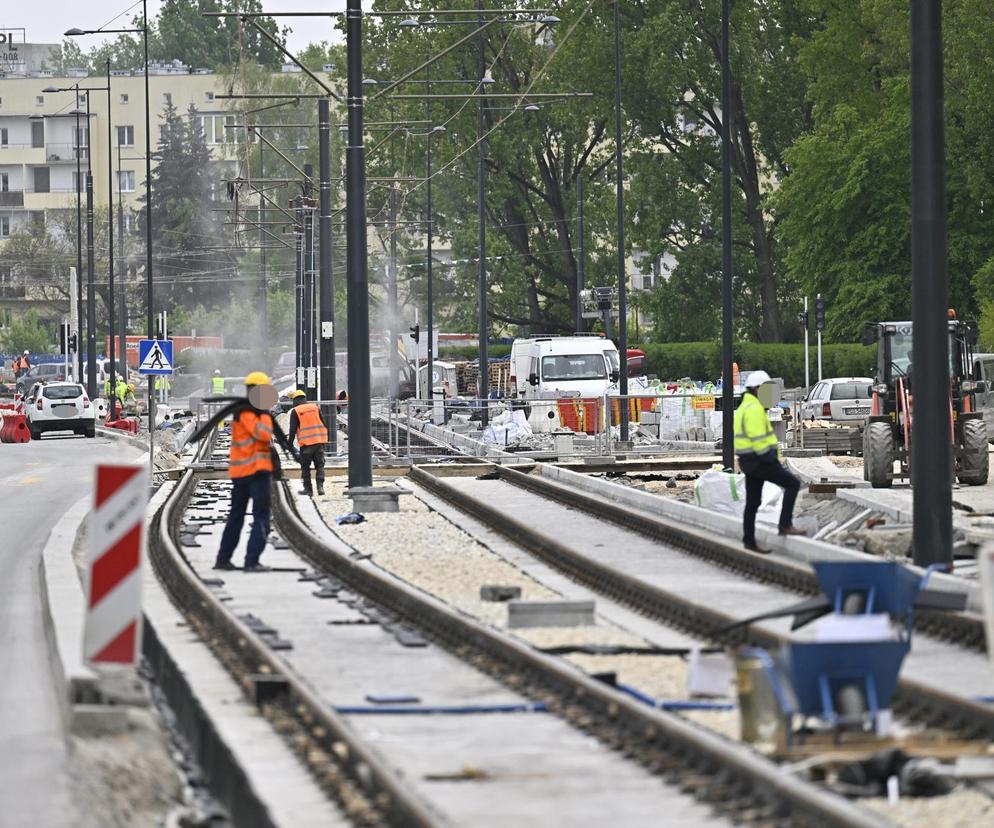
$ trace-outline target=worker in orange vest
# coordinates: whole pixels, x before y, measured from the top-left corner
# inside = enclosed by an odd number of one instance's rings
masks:
[[[310,465],[314,464],[317,495],[324,495],[325,467],[325,453],[328,442],[328,429],[317,404],[308,401],[305,393],[299,389],[292,392],[290,396],[294,406],[290,415],[288,438],[291,444],[296,436],[299,452],[303,487],[299,493],[312,497],[312,489],[310,475]]]
[[[274,468],[278,468],[278,459],[273,448],[274,422],[268,410],[276,400],[276,394],[267,375],[257,371],[249,374],[245,380],[248,400],[243,402],[233,414],[229,455],[229,476],[232,482],[232,491],[230,509],[214,567],[217,571],[238,569],[231,560],[241,534],[248,503],[252,502],[253,524],[247,547],[244,565],[244,572],[263,572],[271,569],[259,562],[269,533],[271,506],[271,490]]]

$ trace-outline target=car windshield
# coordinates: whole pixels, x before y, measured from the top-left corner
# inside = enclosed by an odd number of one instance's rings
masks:
[[[542,376],[545,381],[573,381],[607,379],[606,363],[601,353],[591,354],[547,356],[542,359]]]
[[[858,382],[835,383],[831,390],[831,400],[852,399],[865,400],[869,398],[869,393],[870,383]]]
[[[81,386],[77,385],[62,385],[58,386],[46,386],[43,390],[43,396],[48,399],[53,400],[64,400],[75,399],[83,395],[83,390]]]
[[[620,371],[620,357],[618,351],[613,350],[609,350],[604,352],[611,370],[613,372]]]
[[[910,326],[902,326],[891,337],[890,343],[892,364],[903,374],[907,374],[912,357],[912,334]]]

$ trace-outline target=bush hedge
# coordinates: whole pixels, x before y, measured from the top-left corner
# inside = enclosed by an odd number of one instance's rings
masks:
[[[669,343],[631,344],[647,353],[648,372],[664,379],[677,379],[688,377],[699,380],[718,378],[721,373],[721,351],[718,343],[708,342],[691,343]],[[804,382],[803,344],[768,344],[741,342],[734,345],[734,357],[742,371],[764,369],[773,377],[782,377],[788,387],[801,386]],[[874,376],[875,346],[864,346],[856,344],[832,344],[823,346],[823,377],[853,376]],[[449,346],[440,348],[439,359],[452,360],[475,360],[479,356],[476,346]],[[493,344],[488,349],[490,358],[500,358],[510,354],[510,346]],[[810,350],[811,375],[813,380],[817,377],[817,351],[813,344]]]

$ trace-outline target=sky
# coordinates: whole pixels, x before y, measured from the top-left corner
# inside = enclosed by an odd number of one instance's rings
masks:
[[[27,42],[44,43],[59,43],[63,38],[63,32],[71,27],[88,28],[100,28],[130,7],[130,0],[87,0],[86,4],[73,0],[42,0],[28,4],[3,3],[7,7],[0,17],[0,26],[26,28]],[[295,20],[291,18],[279,22],[293,29],[288,40],[290,50],[302,50],[309,42],[336,39],[329,19],[305,18]],[[293,11],[344,11],[345,0],[264,0],[263,7],[266,12]],[[108,28],[126,26],[135,14],[140,14],[141,6],[140,2]],[[97,36],[80,38],[80,45],[85,49],[100,42]],[[154,17],[160,5],[160,0],[149,0],[149,16]]]

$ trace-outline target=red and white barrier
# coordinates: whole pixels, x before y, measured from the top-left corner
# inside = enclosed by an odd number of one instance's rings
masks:
[[[144,554],[146,508],[148,496],[147,473],[143,467],[99,465],[96,471],[96,487],[94,509],[90,518],[90,555],[88,571],[87,610],[84,631],[84,660],[90,663],[115,664],[135,664],[140,654],[141,624],[141,571]]]

